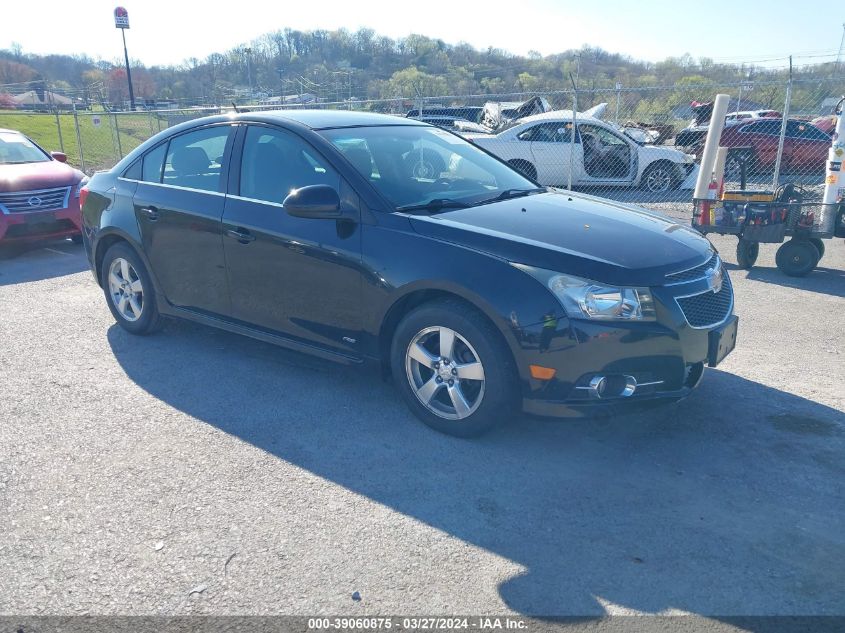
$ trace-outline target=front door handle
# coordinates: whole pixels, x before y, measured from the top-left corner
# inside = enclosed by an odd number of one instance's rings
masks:
[[[157,208],[152,206],[146,207],[140,207],[139,210],[142,215],[151,221],[155,221],[159,218]]]
[[[226,229],[226,235],[235,239],[240,243],[247,244],[255,240],[255,236],[251,234],[248,230],[241,228],[235,229]]]

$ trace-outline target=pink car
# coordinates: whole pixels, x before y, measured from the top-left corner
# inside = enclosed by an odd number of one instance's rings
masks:
[[[80,189],[89,180],[82,172],[66,164],[66,155],[60,152],[48,153],[26,136],[17,131],[0,129],[0,243],[49,238],[69,238],[81,243],[81,219],[79,199]]]

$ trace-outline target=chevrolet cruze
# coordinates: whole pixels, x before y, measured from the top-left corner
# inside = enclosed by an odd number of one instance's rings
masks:
[[[734,348],[737,330],[731,282],[711,244],[690,228],[643,210],[573,193],[543,188],[491,155],[451,133],[412,119],[365,113],[329,111],[282,111],[214,116],[181,124],[148,140],[109,171],[96,174],[82,192],[84,241],[92,271],[118,324],[135,335],[154,332],[164,316],[185,318],[390,376],[410,409],[431,428],[459,436],[477,435],[521,410],[548,417],[614,411],[682,399],[701,381],[705,366],[715,366]]]

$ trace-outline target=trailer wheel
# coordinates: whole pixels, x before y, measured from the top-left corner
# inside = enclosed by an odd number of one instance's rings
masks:
[[[809,238],[809,241],[815,246],[819,253],[819,261],[824,256],[825,252],[825,246],[823,240],[819,238]]]
[[[783,244],[778,250],[776,254],[776,263],[778,268],[785,274],[789,276],[798,277],[805,276],[815,268],[819,259],[819,253],[815,246],[808,240],[801,240],[791,239]]]
[[[739,268],[747,270],[751,269],[755,264],[759,254],[759,243],[741,238],[740,237],[736,249],[736,257]]]

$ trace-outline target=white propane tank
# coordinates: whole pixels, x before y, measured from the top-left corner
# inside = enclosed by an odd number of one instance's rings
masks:
[[[825,186],[822,201],[825,205],[838,203],[845,200],[845,173],[842,168],[845,157],[845,126],[843,122],[842,109],[845,102],[845,96],[838,103],[835,109],[837,119],[826,166]]]

